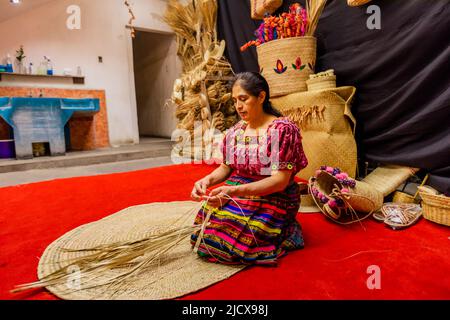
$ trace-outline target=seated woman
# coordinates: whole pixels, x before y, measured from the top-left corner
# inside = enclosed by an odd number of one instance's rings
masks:
[[[304,244],[300,224],[295,220],[300,204],[300,193],[298,184],[294,182],[294,177],[299,171],[307,166],[307,160],[303,151],[300,132],[296,124],[285,118],[271,106],[268,83],[260,74],[247,72],[236,75],[232,92],[237,111],[243,120],[228,131],[223,143],[223,164],[213,172],[195,183],[191,196],[194,201],[205,201],[195,220],[195,224],[202,224],[210,211],[211,216],[205,229],[192,235],[191,240],[199,255],[213,262],[233,264],[276,264],[278,258],[290,250],[302,248]],[[208,192],[208,189],[225,181],[227,183]]]

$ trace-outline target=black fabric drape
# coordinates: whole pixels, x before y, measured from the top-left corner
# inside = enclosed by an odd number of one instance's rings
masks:
[[[321,19],[316,35],[318,39],[318,58],[316,72],[334,68],[338,78],[338,85],[352,85],[357,87],[357,96],[353,105],[353,112],[358,121],[357,138],[360,157],[365,160],[388,164],[396,164],[422,168],[431,173],[429,184],[443,192],[450,193],[450,85],[449,77],[450,1],[446,0],[386,0],[372,1],[369,5],[377,5],[381,10],[381,30],[369,30],[365,24],[370,15],[366,12],[368,5],[353,8],[348,6],[344,0],[329,0]],[[218,33],[227,43],[227,56],[235,72],[259,71],[255,48],[241,54],[239,47],[253,38],[260,21],[251,20],[249,0],[218,0],[219,4]],[[280,12],[286,10],[291,3],[304,1],[285,0]]]

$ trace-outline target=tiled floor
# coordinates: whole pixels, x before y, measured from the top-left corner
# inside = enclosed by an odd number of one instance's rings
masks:
[[[157,157],[159,158],[154,158],[138,160],[117,162],[84,166],[64,168],[45,169],[16,172],[4,173],[0,174],[0,187],[13,186],[17,185],[64,178],[87,176],[125,172],[140,170],[169,165],[173,164],[170,157]]]
[[[68,153],[67,156],[38,158],[30,160],[0,160],[0,175],[0,187],[13,186],[17,185],[64,178],[105,174],[141,170],[173,164],[170,156],[172,143],[168,139],[154,138],[142,138],[140,144],[86,152],[76,152]]]

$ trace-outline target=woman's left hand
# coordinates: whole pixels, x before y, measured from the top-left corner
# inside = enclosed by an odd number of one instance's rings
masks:
[[[230,199],[236,192],[236,187],[234,186],[223,186],[215,189],[211,191],[209,195],[203,197],[203,200],[207,201],[208,205],[214,208],[218,208],[222,207],[231,200]]]

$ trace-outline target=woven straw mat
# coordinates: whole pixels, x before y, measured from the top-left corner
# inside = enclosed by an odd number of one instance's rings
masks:
[[[231,266],[206,262],[192,252],[189,236],[184,241],[170,251],[158,262],[119,284],[119,289],[114,293],[104,286],[83,290],[83,284],[90,285],[89,279],[84,279],[81,273],[80,285],[71,290],[73,286],[61,285],[46,288],[60,298],[69,300],[152,300],[173,299],[200,290],[229,277],[244,269],[246,266]],[[82,249],[91,248],[99,245],[141,239],[149,235],[164,231],[191,212],[189,217],[183,220],[187,224],[192,224],[196,213],[194,209],[199,204],[194,202],[170,202],[166,203],[156,203],[131,207],[98,221],[81,226],[69,232],[51,244],[45,251],[39,263],[38,270],[39,279],[69,264],[67,259],[79,257],[85,253],[64,252],[60,249]],[[114,269],[105,274],[100,274],[95,278],[96,282],[107,279],[120,272]]]

